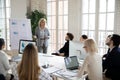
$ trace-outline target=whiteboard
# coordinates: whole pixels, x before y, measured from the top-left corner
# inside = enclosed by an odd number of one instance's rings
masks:
[[[32,36],[31,27],[30,19],[9,19],[10,35],[10,43],[11,49],[19,49],[19,40],[22,39],[28,40],[32,40]]]
[[[69,56],[77,56],[78,59],[81,60],[85,59],[86,55],[87,55],[86,52],[83,47],[84,45],[84,44],[78,41],[70,41],[69,44]]]

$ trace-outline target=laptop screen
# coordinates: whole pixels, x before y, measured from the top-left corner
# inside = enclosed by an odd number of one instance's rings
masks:
[[[77,69],[79,66],[78,59],[77,61],[77,56],[72,56],[64,58],[66,68],[69,69]]]
[[[25,45],[32,44],[36,45],[36,42],[32,40],[20,40],[19,43],[19,53],[22,54],[24,50],[24,48],[27,46]]]

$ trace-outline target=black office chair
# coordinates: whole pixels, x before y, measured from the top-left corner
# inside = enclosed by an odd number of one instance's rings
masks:
[[[5,80],[5,76],[2,74],[0,74],[0,80]]]

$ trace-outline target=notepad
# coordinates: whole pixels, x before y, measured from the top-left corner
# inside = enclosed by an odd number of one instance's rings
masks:
[[[77,75],[77,71],[76,73],[71,71],[65,70],[67,71],[60,71],[56,73],[58,74],[65,77],[76,77]]]
[[[57,68],[53,66],[54,67],[49,67],[44,69],[45,72],[48,73],[53,73],[61,70],[63,69]]]

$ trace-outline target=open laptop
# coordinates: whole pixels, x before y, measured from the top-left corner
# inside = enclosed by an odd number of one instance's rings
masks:
[[[36,44],[36,42],[32,40],[22,40],[22,38],[19,42],[19,53],[22,54],[24,50],[25,47],[29,44],[37,45]]]
[[[19,42],[19,44],[18,55],[13,57],[14,61],[16,61],[17,59],[17,61],[21,60],[23,52],[25,48],[28,44],[31,44],[36,45],[36,42],[32,40],[23,40],[22,38]]]
[[[66,68],[69,70],[74,70],[78,69],[79,65],[78,61],[77,56],[72,56],[64,58]]]

